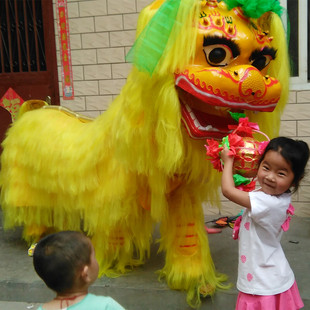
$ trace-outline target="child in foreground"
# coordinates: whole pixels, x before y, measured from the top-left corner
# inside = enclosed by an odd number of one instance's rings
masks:
[[[61,231],[47,236],[38,242],[34,250],[33,258],[33,262],[35,270],[49,288],[56,292],[56,297],[52,300],[39,307],[38,310],[58,310],[62,309],[89,310],[123,310],[125,309],[110,297],[98,296],[88,293],[88,287],[97,280],[99,268],[94,249],[90,239],[80,232],[70,231]]]
[[[300,309],[304,306],[300,296],[293,272],[285,256],[280,243],[282,233],[288,229],[289,221],[289,216],[293,214],[294,210],[291,204],[291,188],[296,191],[303,176],[309,157],[309,146],[304,142],[283,137],[279,137],[271,140],[267,146],[261,159],[257,174],[257,178],[260,188],[249,193],[235,188],[233,178],[233,165],[234,157],[230,155],[228,148],[224,147],[221,156],[224,166],[222,177],[222,191],[224,196],[230,200],[246,208],[239,227],[239,250],[237,287],[239,292],[235,309],[260,310],[291,310]]]

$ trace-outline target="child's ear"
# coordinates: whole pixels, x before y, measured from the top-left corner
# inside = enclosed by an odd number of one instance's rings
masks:
[[[85,283],[87,283],[91,281],[90,277],[89,276],[89,266],[87,265],[85,265],[82,270],[81,275],[81,277]]]

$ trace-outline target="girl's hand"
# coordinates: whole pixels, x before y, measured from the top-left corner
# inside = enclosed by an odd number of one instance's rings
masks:
[[[229,151],[228,147],[224,144],[223,149],[220,153],[221,159],[223,162],[225,166],[225,163],[231,161],[233,162],[234,158],[234,156],[233,155],[229,155]]]

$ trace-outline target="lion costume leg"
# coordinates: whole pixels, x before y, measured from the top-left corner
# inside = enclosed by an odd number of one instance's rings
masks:
[[[99,219],[98,224],[95,228],[86,228],[91,238],[96,251],[96,256],[100,266],[99,276],[117,277],[133,269],[133,267],[143,264],[150,254],[150,246],[152,238],[153,222],[149,210],[143,209],[137,200],[133,199],[127,205],[120,209],[112,208],[109,211],[111,217],[115,216],[117,219],[115,223],[103,225],[100,220],[102,217],[100,210],[96,217]],[[127,210],[130,209],[130,212],[120,213],[121,209]]]
[[[166,260],[164,268],[160,272],[160,277],[166,279],[168,284],[172,289],[187,290],[187,302],[193,307],[197,307],[201,304],[200,296],[205,297],[214,293],[216,288],[228,288],[221,283],[227,280],[226,276],[216,272],[211,256],[207,236],[204,227],[202,209],[200,202],[197,202],[195,197],[191,195],[189,189],[182,187],[169,198],[170,209],[166,221],[164,221],[161,227],[161,245],[160,249],[166,251]]]

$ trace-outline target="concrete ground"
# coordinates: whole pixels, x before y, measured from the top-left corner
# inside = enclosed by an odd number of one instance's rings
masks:
[[[99,278],[91,288],[91,292],[100,295],[110,295],[128,310],[156,310],[160,309],[179,310],[187,310],[191,309],[186,302],[186,292],[170,290],[164,282],[159,282],[155,271],[161,268],[164,263],[164,254],[157,254],[158,245],[153,244],[150,258],[143,267],[136,268],[133,272],[115,279],[105,278]],[[37,309],[39,304],[53,298],[54,294],[47,288],[34,272],[31,259],[27,254],[27,246],[21,239],[21,229],[4,232],[1,225],[0,232],[0,243],[1,247],[0,256],[0,309],[7,310]],[[237,259],[238,243],[231,238],[231,228],[227,227],[222,229],[222,233],[209,235],[209,239],[212,256],[216,267],[219,272],[226,273],[229,277],[229,281],[233,284],[230,290],[218,291],[213,299],[209,298],[203,301],[201,309],[218,310],[233,310],[237,295],[235,285],[237,273]],[[294,271],[301,295],[305,305],[304,309],[310,309],[310,288],[309,284],[310,268],[310,218],[296,217],[292,218],[290,230],[284,234],[282,242],[285,253]],[[212,223],[207,225],[212,228]]]

